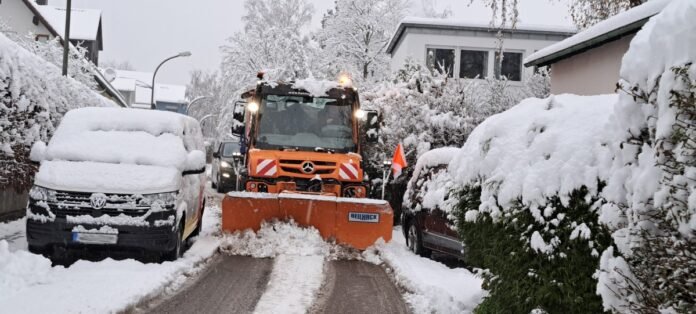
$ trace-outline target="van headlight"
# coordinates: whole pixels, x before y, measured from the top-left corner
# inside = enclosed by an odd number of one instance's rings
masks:
[[[39,186],[34,186],[30,189],[29,193],[29,197],[33,200],[38,201],[44,201],[55,202],[57,201],[56,192],[57,191],[49,189]]]
[[[148,205],[150,206],[154,204],[158,204],[166,206],[167,205],[174,205],[176,202],[178,192],[165,192],[167,193],[144,194],[140,200],[139,204],[144,205]]]
[[[220,167],[223,168],[231,168],[231,164],[225,161],[223,161],[220,163]]]

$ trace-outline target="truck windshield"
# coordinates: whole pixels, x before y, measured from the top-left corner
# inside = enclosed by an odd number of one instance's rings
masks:
[[[257,147],[264,149],[294,149],[318,151],[327,151],[350,152],[355,151],[352,128],[352,108],[348,102],[340,99],[286,95],[268,95],[262,99],[259,110],[259,123],[257,141]]]

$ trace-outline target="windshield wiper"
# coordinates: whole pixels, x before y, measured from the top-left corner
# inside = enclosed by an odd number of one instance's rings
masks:
[[[320,147],[315,147],[314,151],[317,152],[327,152],[331,154],[335,153],[335,151],[331,149],[328,149]]]

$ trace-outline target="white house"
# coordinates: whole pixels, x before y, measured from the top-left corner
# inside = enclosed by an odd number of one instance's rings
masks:
[[[104,74],[111,79],[111,83],[124,97],[131,108],[151,109],[151,104],[152,91],[151,86],[153,73],[149,72],[129,71],[123,70],[105,69]],[[186,107],[188,104],[186,97],[186,86],[180,85],[155,83],[155,93],[154,98],[157,109],[177,112],[186,114]]]
[[[65,9],[47,5],[47,0],[0,0],[0,21],[7,24],[11,30],[20,36],[32,34],[37,41],[58,38],[62,41],[65,25]],[[99,53],[103,48],[102,25],[101,11],[97,10],[80,9],[72,8],[71,13],[71,41],[72,46],[80,45],[87,49],[86,58],[96,66],[99,60]],[[92,71],[95,81],[101,88],[100,93],[121,106],[127,106],[126,101],[96,68]]]
[[[496,62],[497,48],[496,30],[491,28],[488,24],[480,24],[457,20],[407,17],[399,25],[387,48],[386,52],[391,55],[391,71],[394,72],[400,69],[409,58],[431,69],[445,69],[450,77],[469,78],[481,78],[494,77],[498,72],[511,81],[521,81],[534,70],[523,68],[522,59],[536,51],[562,40],[575,34],[575,29],[570,27],[550,26],[520,25],[515,30],[503,29],[504,45],[502,68],[498,71]]]
[[[531,55],[525,59],[525,66],[534,67],[549,66],[551,70],[551,92],[555,94],[570,93],[581,95],[590,95],[614,93],[619,79],[619,74],[623,56],[627,51],[634,36],[652,16],[658,13],[668,4],[670,0],[653,0],[609,18],[565,40],[550,46]]]
[[[56,37],[63,38],[65,26],[66,9],[47,5],[47,0],[6,0],[0,2],[0,18],[19,34],[34,34],[36,40],[42,40],[51,39]],[[87,58],[98,66],[99,52],[103,50],[102,24],[101,10],[72,8],[71,13],[71,29],[70,40],[73,45],[79,45],[87,49]]]

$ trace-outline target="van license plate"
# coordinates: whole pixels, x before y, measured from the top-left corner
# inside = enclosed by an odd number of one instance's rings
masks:
[[[378,223],[379,221],[379,214],[371,213],[349,212],[349,221],[354,222],[374,223]]]
[[[118,239],[118,235],[116,234],[91,233],[86,233],[72,232],[72,238],[73,242],[87,244],[116,244]]]

